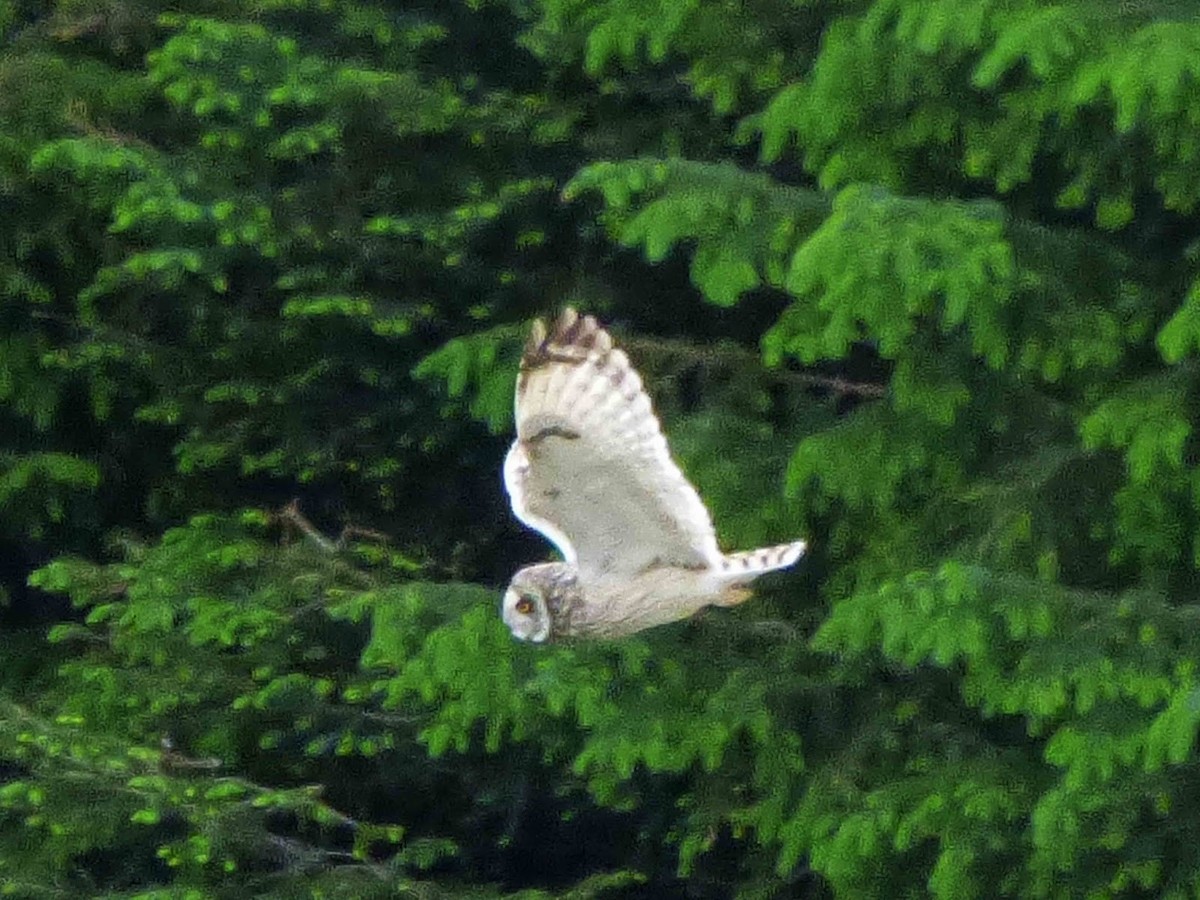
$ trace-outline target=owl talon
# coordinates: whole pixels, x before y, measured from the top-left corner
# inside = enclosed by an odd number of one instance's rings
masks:
[[[727,589],[714,604],[724,607],[734,607],[750,599],[753,593],[751,589],[734,587]]]

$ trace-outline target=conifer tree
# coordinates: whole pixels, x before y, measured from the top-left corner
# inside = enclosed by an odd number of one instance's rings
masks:
[[[54,4],[42,19],[0,6],[9,39],[0,189],[14,214],[0,223],[0,538],[13,552],[11,627],[27,625],[0,674],[0,884],[16,896],[498,895],[527,886],[585,897],[688,889],[691,896],[1192,896],[1200,884],[1195,823],[1197,485],[1192,427],[1200,310],[1195,248],[1199,25],[1185,5],[971,0],[471,3],[430,12],[391,4],[262,0],[166,13],[131,2]],[[516,355],[529,317],[570,299],[608,320],[649,381],[674,448],[732,547],[808,534],[814,551],[802,570],[766,585],[750,605],[618,642],[539,648],[514,644],[495,614],[496,587],[541,545],[510,519],[498,481]]]

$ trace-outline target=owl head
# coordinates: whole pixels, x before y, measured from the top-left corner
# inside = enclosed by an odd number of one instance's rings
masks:
[[[574,567],[564,563],[550,563],[525,567],[514,575],[502,601],[502,616],[514,637],[521,640],[539,643],[569,634],[570,614],[578,597],[577,582]]]

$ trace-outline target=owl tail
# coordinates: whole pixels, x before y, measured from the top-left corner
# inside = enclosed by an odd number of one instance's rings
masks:
[[[790,543],[778,545],[725,555],[720,562],[718,576],[734,584],[744,584],[767,572],[791,566],[802,556],[806,549],[806,544],[803,540]]]

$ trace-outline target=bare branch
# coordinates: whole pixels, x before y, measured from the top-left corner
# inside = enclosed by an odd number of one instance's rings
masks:
[[[338,543],[326,538],[300,511],[298,498],[294,499],[278,513],[279,519],[291,525],[306,536],[321,549],[328,553],[336,553],[339,548]]]
[[[690,361],[713,361],[740,367],[755,367],[763,371],[765,377],[822,388],[843,396],[856,396],[875,399],[886,397],[888,390],[887,385],[870,382],[855,382],[839,377],[779,368],[765,368],[759,355],[755,352],[728,341],[702,345],[681,339],[622,336],[622,345],[643,358],[667,355],[679,356]]]

